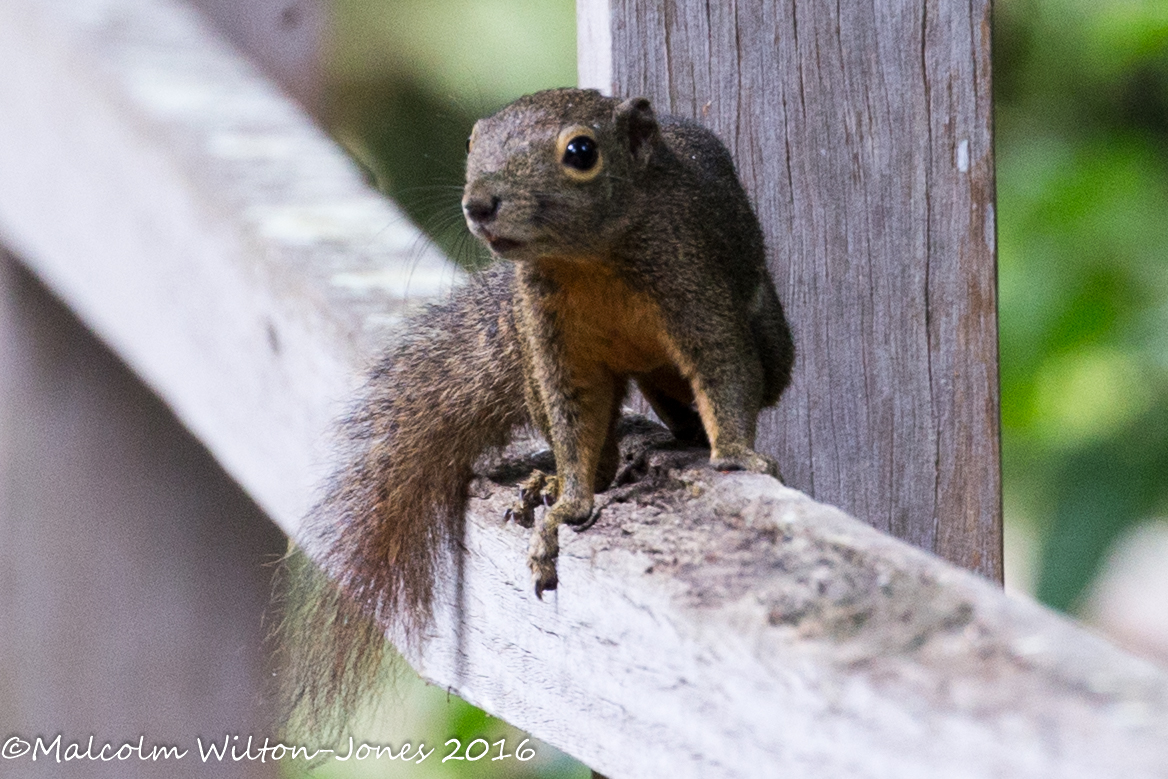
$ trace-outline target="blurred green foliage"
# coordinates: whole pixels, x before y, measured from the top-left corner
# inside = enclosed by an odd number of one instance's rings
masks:
[[[995,4],[995,98],[998,189],[1003,448],[1007,522],[1032,522],[1040,542],[1036,595],[1051,606],[1075,609],[1111,543],[1127,528],[1168,508],[1168,3],[1121,0],[1001,0]]]
[[[1030,525],[1039,541],[1036,595],[1055,608],[1074,610],[1111,543],[1132,524],[1168,511],[1168,3],[1163,0],[997,0],[994,21],[994,73],[997,159],[1003,452],[1007,523]],[[465,139],[474,120],[523,93],[576,82],[573,0],[333,0],[326,119],[330,128],[417,223],[451,254],[470,266],[481,260],[462,227],[458,204]],[[448,736],[487,728],[487,715],[456,701],[442,730]],[[584,768],[555,759],[539,776],[587,776]],[[466,764],[450,775],[488,776]]]

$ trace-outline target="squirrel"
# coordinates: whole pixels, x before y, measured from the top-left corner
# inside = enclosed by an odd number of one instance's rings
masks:
[[[461,206],[470,231],[499,261],[408,322],[401,340],[370,374],[362,399],[342,427],[351,452],[306,521],[304,540],[315,564],[301,561],[304,592],[290,594],[284,621],[291,705],[317,726],[351,710],[380,663],[386,624],[415,639],[429,622],[434,580],[458,539],[475,462],[532,425],[553,447],[555,475],[535,471],[524,483],[510,517],[533,529],[528,562],[536,596],[557,588],[558,528],[563,524],[585,527],[593,520],[594,494],[610,485],[618,469],[617,425],[631,381],[678,440],[708,444],[713,468],[779,474],[774,460],[754,450],[757,415],[788,386],[795,354],[792,337],[767,267],[762,231],[725,147],[712,132],[689,120],[655,114],[647,98],[618,100],[590,90],[554,89],[525,96],[475,124],[467,144],[466,180]],[[551,504],[536,523],[534,508],[542,502]]]

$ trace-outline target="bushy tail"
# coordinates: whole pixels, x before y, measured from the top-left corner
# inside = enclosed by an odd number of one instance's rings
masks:
[[[434,579],[459,537],[473,464],[485,451],[505,444],[515,428],[526,422],[522,365],[511,305],[512,269],[503,265],[481,274],[442,305],[433,306],[411,321],[401,342],[370,375],[363,399],[343,424],[343,445],[350,448],[322,499],[308,517],[301,540],[312,562],[300,559],[290,564],[280,640],[289,728],[296,733],[318,737],[338,736],[346,719],[379,676],[387,626],[394,626],[409,640],[416,639],[430,619]]]

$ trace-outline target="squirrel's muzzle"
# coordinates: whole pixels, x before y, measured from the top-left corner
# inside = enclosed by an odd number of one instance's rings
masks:
[[[462,205],[463,212],[469,221],[479,224],[485,224],[493,220],[499,209],[500,198],[496,196],[478,195],[464,198]]]

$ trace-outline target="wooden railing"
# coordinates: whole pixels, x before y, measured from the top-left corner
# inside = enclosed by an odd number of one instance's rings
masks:
[[[1168,673],[1124,653],[1069,621],[768,478],[691,469],[678,470],[670,487],[606,507],[595,529],[563,537],[559,591],[541,602],[526,582],[526,533],[501,521],[508,489],[484,482],[475,488],[459,575],[443,583],[434,632],[408,659],[421,675],[614,777],[1164,777],[1168,766]],[[0,4],[0,235],[6,245],[158,394],[273,521],[292,537],[328,465],[328,430],[367,365],[411,308],[440,296],[460,278],[389,202],[367,189],[353,165],[304,114],[185,8],[163,0],[6,0]]]

